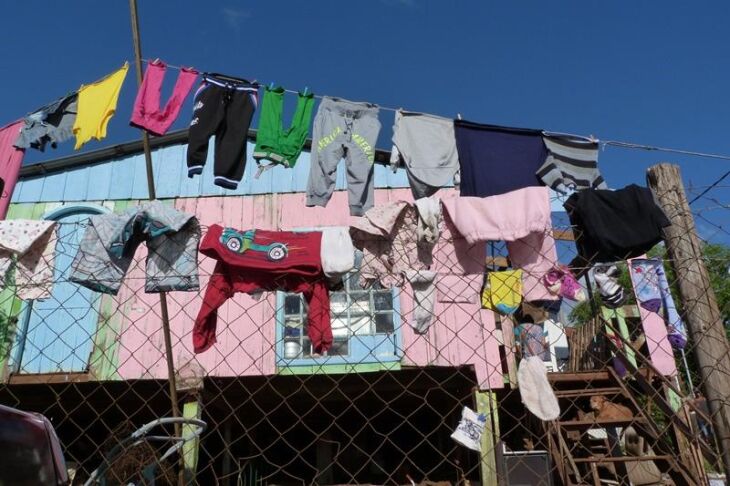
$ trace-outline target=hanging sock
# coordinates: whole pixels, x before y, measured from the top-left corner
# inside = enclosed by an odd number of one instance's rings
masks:
[[[73,129],[76,138],[75,151],[93,138],[100,140],[106,137],[107,124],[115,113],[120,91],[128,70],[128,63],[125,63],[121,68],[98,82],[83,86],[79,89],[77,107],[78,111]]]
[[[166,70],[166,65],[160,61],[148,63],[143,81],[138,91],[133,109],[130,125],[146,130],[154,135],[160,136],[165,134],[178,117],[182,105],[190,91],[198,75],[197,71],[191,68],[182,68],[178,76],[171,96],[163,108],[160,108],[160,101],[161,89]]]
[[[405,272],[406,279],[411,283],[414,301],[413,317],[411,321],[411,325],[417,333],[421,334],[426,333],[432,322],[434,311],[436,284],[435,286],[436,272],[425,270],[409,270]]]
[[[663,310],[663,317],[667,327],[668,339],[674,348],[681,349],[685,347],[687,339],[686,328],[676,308],[665,272],[662,260],[658,259],[632,259],[629,268],[634,291],[641,306],[650,311],[658,313]]]
[[[510,315],[514,313],[519,307],[522,300],[522,269],[496,272],[490,272],[487,277],[487,281],[484,289],[482,293],[482,306],[488,309],[495,310],[501,314]]]
[[[618,268],[614,265],[597,265],[594,269],[594,279],[599,290],[603,304],[609,308],[616,308],[621,306],[625,301],[625,295],[624,290],[618,282]]]

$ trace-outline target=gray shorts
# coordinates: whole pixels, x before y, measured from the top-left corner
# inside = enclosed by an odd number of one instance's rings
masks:
[[[409,112],[400,110],[396,112],[393,137],[393,148],[391,154],[391,167],[395,171],[401,163],[405,165],[413,195],[416,199],[432,195],[440,188],[450,184],[459,168],[458,157],[452,120],[419,113]]]

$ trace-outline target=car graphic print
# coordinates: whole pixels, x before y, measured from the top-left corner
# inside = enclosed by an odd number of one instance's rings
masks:
[[[267,258],[271,261],[279,261],[284,259],[288,254],[288,248],[286,244],[278,242],[274,242],[267,245],[253,242],[256,236],[256,230],[249,230],[240,232],[232,228],[224,228],[220,238],[221,243],[226,246],[229,250],[239,254],[243,254],[248,251],[261,252],[266,254]]]

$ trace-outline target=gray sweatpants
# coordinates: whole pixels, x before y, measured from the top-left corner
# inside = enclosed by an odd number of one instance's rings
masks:
[[[307,188],[306,206],[326,206],[334,190],[337,167],[340,160],[345,157],[347,168],[347,180],[350,214],[354,216],[361,216],[374,205],[374,196],[373,168],[376,140],[381,127],[378,117],[378,105],[352,102],[336,98],[324,97],[314,120],[310,172]]]

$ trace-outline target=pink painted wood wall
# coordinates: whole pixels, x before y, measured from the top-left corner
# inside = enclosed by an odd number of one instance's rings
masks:
[[[410,326],[413,298],[409,285],[400,292],[402,342],[404,351],[403,365],[426,366],[473,365],[481,388],[501,388],[503,383],[494,318],[491,311],[481,310],[479,299],[483,275],[484,247],[471,247],[458,238],[454,245],[445,241],[453,236],[445,225],[442,241],[434,250],[436,269],[439,274],[435,321],[425,335],[417,335]],[[168,292],[168,300],[175,363],[182,375],[206,374],[216,376],[263,375],[276,373],[275,359],[276,301],[274,293],[265,294],[259,301],[246,294],[238,294],[219,310],[217,345],[197,356],[192,353],[191,329],[202,300],[202,292]],[[337,191],[326,208],[305,208],[303,193],[234,197],[211,197],[176,199],[173,204],[179,209],[196,215],[203,227],[216,223],[241,229],[252,228],[280,230],[326,226],[348,226],[350,222],[346,192]],[[135,258],[138,262],[128,274],[124,286],[115,300],[118,310],[125,318],[120,327],[118,358],[120,379],[163,378],[167,375],[161,329],[159,295],[144,293],[144,268],[145,250],[141,246]],[[398,200],[412,200],[409,189],[376,190],[375,203],[379,205]],[[207,276],[213,271],[214,261],[200,254],[201,289],[207,285]]]

